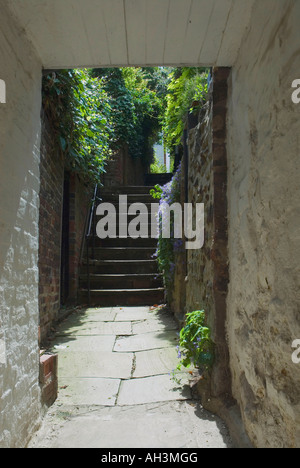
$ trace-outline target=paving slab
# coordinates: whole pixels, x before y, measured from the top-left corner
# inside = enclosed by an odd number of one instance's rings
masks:
[[[116,341],[114,348],[114,352],[135,352],[142,351],[151,349],[166,348],[170,347],[172,344],[175,346],[178,339],[177,335],[175,331],[161,331],[159,332],[147,333],[138,335],[134,335],[127,337],[119,337]]]
[[[113,307],[109,307],[107,308],[90,308],[85,310],[84,315],[83,315],[85,319],[93,321],[103,321],[107,322],[110,321],[114,321],[116,314],[116,313],[113,309]]]
[[[100,406],[98,405],[114,406],[115,404],[121,380],[117,379],[97,378],[67,378],[67,377],[60,380],[59,389],[59,400],[61,404],[80,405],[93,405]]]
[[[176,373],[176,382],[170,375],[178,363],[177,353],[178,333],[172,316],[168,315],[162,308],[146,307],[115,307],[102,309],[87,309],[84,314],[76,312],[58,328],[56,337],[52,344],[52,350],[58,353],[58,369],[59,391],[58,398],[47,414],[40,429],[29,445],[34,448],[149,448],[153,447],[170,448],[193,448],[202,447],[221,448],[230,446],[230,440],[224,423],[202,409],[198,401],[193,401],[188,381],[191,376],[187,373]]]
[[[77,326],[63,325],[60,329],[58,335],[65,335],[63,334],[72,335],[82,335],[80,336],[89,335],[131,335],[132,333],[131,322],[95,322],[87,322]]]
[[[114,448],[160,448],[164,449],[185,448],[230,448],[232,444],[225,425],[216,417],[205,411],[198,402],[173,401],[142,405],[137,406],[88,408],[63,406],[54,405],[47,415],[39,432],[30,443],[29,448],[103,448],[107,449]]]
[[[53,342],[52,340],[51,348],[53,352],[57,353],[68,350],[72,352],[81,351],[87,351],[94,352],[92,351],[103,352],[107,352],[112,351],[115,343],[116,337],[113,335],[91,336],[77,336],[75,335],[71,336],[67,335],[65,336],[58,336]]]
[[[126,405],[136,405],[156,402],[191,399],[191,392],[186,375],[182,375],[183,381],[179,386],[168,374],[164,375],[154,376],[138,379],[125,380],[121,382],[117,403],[119,406]]]
[[[178,330],[178,325],[174,319],[167,317],[159,317],[155,316],[148,319],[148,320],[133,322],[132,325],[132,331],[134,335],[141,334],[158,331],[163,330]]]
[[[61,329],[64,328],[78,326],[90,322],[100,322],[104,321],[107,322],[114,321],[116,314],[111,306],[107,308],[95,308],[81,309],[77,310],[72,313],[62,321],[59,328]]]
[[[151,316],[150,307],[126,307],[122,308],[113,308],[113,313],[116,313],[115,320],[116,321],[129,321],[148,320]]]
[[[135,355],[135,369],[133,375],[134,378],[153,376],[158,375],[165,374],[169,374],[172,370],[176,368],[179,363],[177,350],[173,347],[171,348],[157,349],[138,352]]]
[[[133,361],[134,356],[133,353],[117,353],[101,351],[89,351],[91,352],[81,351],[74,352],[66,351],[60,351],[58,361],[58,370],[59,380],[62,380],[66,377],[98,377],[109,378],[130,379],[132,371]]]

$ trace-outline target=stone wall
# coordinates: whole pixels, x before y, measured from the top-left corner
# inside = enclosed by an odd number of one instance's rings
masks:
[[[199,123],[195,128],[189,131],[188,145],[189,149],[188,200],[194,206],[198,203],[204,203],[205,215],[205,236],[203,248],[199,250],[189,250],[187,254],[188,261],[187,292],[187,296],[186,307],[188,311],[204,309],[210,319],[214,308],[213,287],[213,265],[210,253],[213,242],[213,178],[212,139],[212,97],[202,110],[199,116]]]
[[[291,103],[292,81],[300,76],[300,3],[296,1],[280,1],[267,0],[256,2],[252,15],[251,26],[244,39],[230,79],[228,135],[228,183],[230,280],[228,302],[228,320],[227,325],[234,396],[239,403],[247,431],[254,445],[258,447],[300,447],[300,365],[294,364],[291,358],[293,340],[300,339],[300,290],[299,286],[300,268],[299,230],[300,170],[300,150],[299,127],[300,106]]]
[[[0,197],[1,201],[0,216],[0,407],[0,447],[5,448],[23,447],[40,422],[39,352],[38,341],[38,272],[39,166],[40,140],[41,76],[41,64],[30,44],[7,10],[6,1],[0,0],[1,19],[0,40],[0,65],[0,78],[6,82],[6,104],[0,104]]]
[[[204,244],[201,249],[187,251],[186,306],[187,312],[204,309],[212,332],[212,338],[215,344],[215,350],[216,358],[212,373],[210,385],[210,393],[212,397],[219,397],[231,393],[231,379],[229,367],[229,354],[226,336],[226,305],[228,278],[227,221],[227,200],[226,196],[227,178],[226,131],[227,99],[227,81],[230,69],[224,68],[213,68],[213,84],[209,100],[200,112],[197,127],[188,131],[188,200],[195,207],[197,203],[204,203],[204,223],[205,229]]]

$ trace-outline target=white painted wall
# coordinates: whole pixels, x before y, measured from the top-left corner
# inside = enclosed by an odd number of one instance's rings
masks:
[[[292,340],[300,338],[300,236],[299,231],[300,203],[300,106],[292,103],[291,99],[293,79],[300,78],[300,2],[291,0],[258,0],[255,5],[249,33],[245,37],[237,61],[233,67],[230,88],[228,134],[228,174],[230,286],[228,300],[228,332],[234,395],[240,404],[247,430],[254,444],[260,447],[285,447],[300,446],[299,420],[300,414],[300,366],[292,363]]]
[[[41,96],[41,66],[31,46],[8,12],[4,1],[0,0],[1,21],[0,36],[0,78],[6,82],[6,104],[0,104],[0,288],[0,447],[22,447],[28,439],[29,435],[39,422],[40,416],[40,393],[38,381],[39,363],[38,334],[38,233],[40,118]]]

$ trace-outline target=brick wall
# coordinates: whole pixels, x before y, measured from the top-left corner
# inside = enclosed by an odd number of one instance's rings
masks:
[[[60,306],[60,278],[62,211],[63,201],[64,167],[64,162],[61,153],[54,144],[54,142],[51,126],[44,115],[43,119],[41,148],[40,171],[40,209],[39,228],[40,232],[39,241],[39,299],[40,317],[41,339],[45,338],[50,328],[53,321],[57,319]]]
[[[124,146],[114,153],[111,157],[107,164],[106,168],[106,172],[103,177],[103,183],[105,187],[124,185],[124,186],[129,185],[135,186],[136,185],[144,185],[145,179],[145,175],[147,171],[145,167],[144,168],[141,159],[133,159],[128,152],[128,148],[125,144]]]
[[[89,212],[92,189],[90,185],[83,182],[76,173],[69,174],[66,170],[65,163],[60,150],[54,143],[55,141],[50,124],[44,115],[43,119],[40,170],[40,217],[39,226],[40,230],[39,243],[39,292],[40,326],[41,341],[45,339],[53,323],[58,319],[61,308],[61,263],[62,233],[63,225],[62,220],[64,196],[68,198],[68,230],[66,234],[68,238],[68,255],[62,257],[67,263],[68,296],[64,299],[65,305],[77,304],[77,294],[80,256],[87,213]],[[66,176],[69,180],[67,192],[64,192],[64,183]]]

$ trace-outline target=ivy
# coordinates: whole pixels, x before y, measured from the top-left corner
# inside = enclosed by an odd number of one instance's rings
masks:
[[[64,70],[57,72],[52,72],[43,78],[43,108],[52,125],[57,143],[60,147],[65,157],[66,165],[69,169],[78,172],[85,179],[99,182],[100,176],[105,170],[105,161],[111,153],[110,143],[113,136],[111,108],[111,100],[104,88],[102,80],[93,78],[89,70],[79,70]]]
[[[50,73],[43,78],[43,107],[54,129],[55,137],[64,155],[67,166],[87,179],[98,181],[105,170],[105,162],[113,151],[127,143],[131,157],[141,159],[147,169],[153,162],[153,145],[158,142],[163,128],[166,146],[172,154],[176,145],[180,144],[188,113],[193,112],[205,100],[207,88],[207,76],[205,69],[193,68],[182,68],[172,69],[168,67],[137,68],[129,67],[127,68],[111,68],[88,70],[66,70]]]
[[[114,123],[114,148],[122,146],[125,142],[128,146],[130,155],[134,158],[141,158],[147,166],[152,162],[153,153],[152,149],[154,143],[158,140],[163,118],[163,99],[159,92],[160,74],[157,68],[146,70],[139,67],[135,68],[131,67],[125,68],[116,68],[94,69],[93,76],[100,77],[103,81],[106,92],[110,96],[112,104],[112,119]]]
[[[204,68],[198,68],[185,67],[181,68],[176,68],[171,72],[170,79],[167,89],[167,106],[164,120],[163,129],[165,137],[165,144],[172,154],[176,146],[180,145],[185,127],[187,122],[188,115],[198,111],[201,105],[205,102],[207,95],[207,83],[208,71]]]

